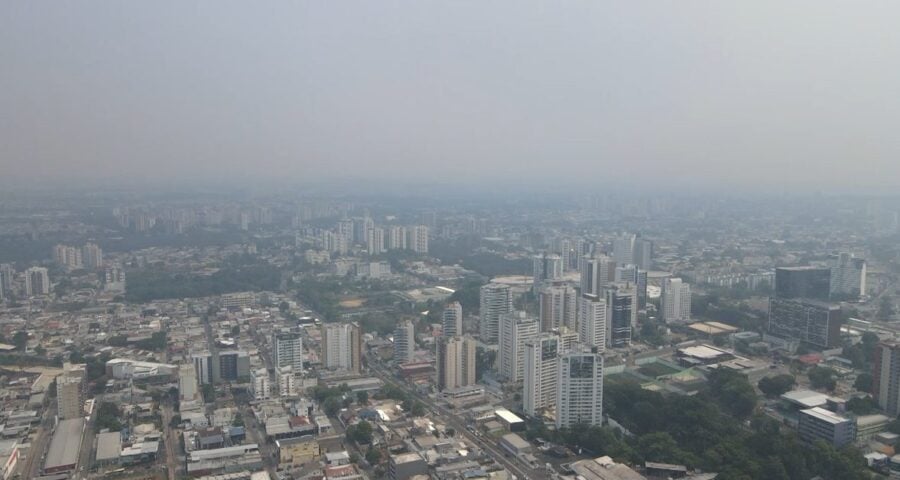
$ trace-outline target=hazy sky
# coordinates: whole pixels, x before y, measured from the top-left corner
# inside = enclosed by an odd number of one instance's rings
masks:
[[[740,185],[843,185],[853,187],[900,186],[900,2],[714,0],[542,2],[432,1],[132,2],[6,0],[0,3],[0,177],[111,178],[121,176],[200,178],[274,178],[304,181],[350,174],[362,178],[455,182],[475,178],[492,181],[604,184],[614,180],[676,187],[718,182]]]

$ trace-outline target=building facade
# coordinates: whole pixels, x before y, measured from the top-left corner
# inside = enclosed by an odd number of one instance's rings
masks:
[[[508,285],[496,283],[489,283],[481,287],[480,292],[480,323],[479,328],[481,341],[487,344],[496,345],[499,339],[499,332],[500,316],[508,313],[512,311],[512,296],[510,287]]]
[[[578,424],[597,425],[602,425],[603,382],[603,358],[596,348],[591,349],[581,348],[564,353],[560,356],[558,368],[558,382],[556,400],[556,428],[570,427]]]

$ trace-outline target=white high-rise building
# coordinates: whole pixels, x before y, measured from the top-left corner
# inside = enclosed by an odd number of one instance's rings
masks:
[[[454,301],[446,306],[442,314],[442,335],[447,336],[458,336],[463,334],[463,319],[462,306],[458,301]]]
[[[331,369],[339,369],[360,372],[361,336],[359,326],[352,323],[326,323],[322,330],[322,362],[325,367]]]
[[[500,316],[504,314],[509,313],[512,309],[512,296],[510,287],[508,285],[496,283],[489,283],[481,287],[480,292],[480,323],[479,328],[481,341],[487,344],[497,345],[499,338],[499,330]]]
[[[606,345],[607,313],[606,302],[604,298],[589,294],[583,294],[579,303],[579,336],[581,343],[591,347],[595,347],[603,351]]]
[[[438,340],[437,371],[438,388],[442,391],[476,384],[476,341],[469,336],[457,337],[443,337]]]
[[[832,256],[830,260],[831,271],[830,292],[833,295],[853,297],[863,297],[866,293],[866,273],[867,267],[866,260],[861,258],[856,258],[852,254],[844,252]]]
[[[555,405],[558,379],[558,368],[560,349],[560,338],[554,334],[543,333],[535,338],[525,343],[523,409],[526,414],[533,417],[537,415],[541,409]]]
[[[429,236],[428,227],[421,225],[406,228],[407,238],[407,248],[417,253],[426,254],[428,253],[428,248]]]
[[[366,237],[367,251],[368,255],[378,255],[385,252],[385,239],[384,230],[380,228],[372,228],[367,231]]]
[[[633,262],[640,270],[649,271],[653,265],[653,253],[654,245],[652,241],[648,239],[640,237],[635,238],[634,249]]]
[[[178,366],[179,382],[179,394],[181,402],[191,402],[199,399],[199,388],[198,384],[197,373],[193,363],[185,363]]]
[[[210,352],[201,352],[192,355],[192,359],[199,384],[203,385],[215,383],[216,382],[213,363],[213,358]]]
[[[0,264],[0,290],[10,294],[12,286],[15,274],[15,269],[9,264]]]
[[[294,372],[290,365],[276,368],[276,379],[278,391],[281,397],[294,397],[298,396],[298,383],[296,380]]]
[[[637,238],[632,234],[624,234],[614,239],[613,245],[613,259],[617,265],[624,265],[633,263],[634,257],[635,239]]]
[[[664,322],[682,321],[686,321],[690,319],[691,307],[691,297],[690,284],[683,282],[681,278],[666,278],[662,284],[660,301],[661,309],[661,317]]]
[[[556,428],[571,427],[578,424],[601,426],[602,422],[603,384],[603,357],[596,349],[578,348],[560,355],[558,369],[558,382],[556,398]]]
[[[273,360],[276,367],[291,366],[295,373],[301,373],[303,370],[303,360],[302,337],[298,332],[279,332],[277,331],[273,333]]]
[[[614,280],[615,268],[615,262],[609,257],[605,255],[593,255],[595,256],[585,258],[582,263],[581,274],[581,292],[585,294],[600,295],[603,286]]]
[[[264,367],[251,372],[251,394],[254,400],[261,401],[270,398],[270,381],[268,372]]]
[[[390,226],[387,233],[386,244],[388,250],[404,250],[407,248],[406,243],[406,229],[402,226]]]
[[[415,334],[413,321],[405,320],[398,324],[394,332],[394,360],[397,365],[411,362],[413,360],[415,351]]]
[[[539,290],[539,315],[541,331],[546,332],[564,326],[575,329],[577,325],[577,308],[578,294],[576,288],[568,284],[562,283],[546,285]]]
[[[528,317],[525,312],[517,311],[501,315],[500,322],[499,375],[507,382],[514,383],[521,380],[524,372],[524,357],[525,343],[536,337],[540,331],[539,324],[536,319]]]
[[[96,270],[103,268],[103,253],[101,248],[97,245],[93,243],[86,243],[82,250],[82,257],[84,265],[87,268]]]
[[[25,272],[25,276],[26,296],[32,296],[49,295],[50,291],[50,281],[47,268],[41,267],[30,267]]]

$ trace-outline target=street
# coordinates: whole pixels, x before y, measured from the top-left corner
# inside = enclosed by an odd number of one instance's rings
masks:
[[[532,468],[520,463],[516,459],[507,457],[507,453],[502,450],[497,444],[487,441],[466,429],[466,422],[456,414],[437,404],[430,398],[421,396],[407,385],[396,381],[390,373],[374,365],[370,365],[372,369],[384,382],[392,385],[404,391],[409,395],[422,401],[432,411],[440,414],[442,420],[459,434],[463,435],[467,440],[491,455],[493,459],[502,465],[520,479],[529,480],[544,479],[548,477],[545,468]]]
[[[55,399],[48,404],[34,440],[28,452],[25,462],[19,470],[21,472],[22,478],[29,479],[35,478],[39,476],[41,465],[41,460],[45,453],[52,435],[53,421],[55,415],[50,412],[55,413],[57,407]]]

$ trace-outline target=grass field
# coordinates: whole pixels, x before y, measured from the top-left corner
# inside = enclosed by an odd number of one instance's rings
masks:
[[[660,376],[673,374],[678,372],[679,370],[663,364],[662,363],[652,362],[654,363],[649,363],[638,368],[638,372],[642,374],[652,378],[656,378]]]

